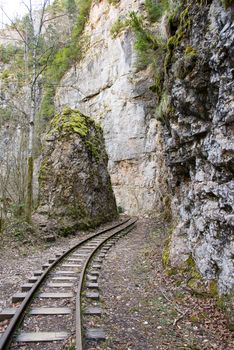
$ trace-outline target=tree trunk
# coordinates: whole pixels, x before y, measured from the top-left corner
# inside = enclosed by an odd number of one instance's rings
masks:
[[[28,169],[27,184],[27,188],[26,207],[26,221],[29,223],[31,223],[32,212],[33,194],[33,170],[34,164],[33,157],[32,155],[28,157]]]
[[[31,91],[31,106],[29,126],[29,130],[28,153],[28,161],[27,182],[27,186],[26,209],[26,222],[31,223],[32,216],[33,200],[33,181],[34,159],[34,130],[36,111],[36,95],[37,91],[36,74],[36,44],[33,53],[33,71]]]

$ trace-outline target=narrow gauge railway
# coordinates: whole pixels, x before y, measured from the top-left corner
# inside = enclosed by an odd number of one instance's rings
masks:
[[[0,320],[7,318],[11,320],[7,328],[0,338],[0,350],[15,349],[21,349],[28,350],[35,349],[52,350],[65,349],[70,340],[73,339],[75,343],[75,350],[84,350],[86,341],[96,341],[105,339],[104,331],[100,328],[83,329],[82,324],[82,318],[100,316],[101,310],[98,304],[99,297],[98,284],[98,277],[100,272],[102,260],[112,245],[118,238],[127,233],[134,227],[136,219],[128,219],[109,228],[94,234],[83,240],[60,256],[50,259],[48,264],[43,265],[43,270],[35,272],[34,276],[21,288],[22,293],[16,293],[12,298],[12,303],[20,303],[18,308],[3,310],[0,314]],[[60,329],[62,323],[63,329]]]

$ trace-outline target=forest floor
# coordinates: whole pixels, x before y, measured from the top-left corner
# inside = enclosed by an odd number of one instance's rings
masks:
[[[226,319],[221,309],[216,306],[214,300],[207,296],[202,298],[195,295],[176,276],[168,276],[162,264],[162,250],[167,230],[160,221],[144,219],[138,221],[136,228],[123,238],[111,249],[103,263],[99,283],[103,313],[101,323],[108,339],[99,345],[93,346],[91,350],[182,350],[186,349],[195,350],[234,350],[234,333],[228,330]],[[54,243],[40,243],[39,248],[25,241],[20,244],[12,243],[10,248],[0,250],[0,309],[10,305],[10,297],[14,294],[30,275],[55,254],[74,245],[86,234],[81,232],[79,236],[60,238]]]

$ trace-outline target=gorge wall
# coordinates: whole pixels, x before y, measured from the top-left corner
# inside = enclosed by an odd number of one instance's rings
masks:
[[[163,88],[168,97],[168,113],[164,117],[164,137],[166,149],[167,163],[170,169],[172,194],[172,206],[177,223],[171,239],[170,252],[170,260],[173,266],[180,266],[191,254],[200,273],[209,281],[218,280],[218,288],[224,294],[234,287],[234,267],[233,263],[234,253],[233,229],[234,223],[234,183],[233,179],[234,167],[234,141],[233,132],[234,110],[233,90],[234,56],[234,38],[233,5],[225,10],[223,4],[219,0],[215,0],[202,7],[195,3],[181,9],[180,19],[175,19],[173,25],[177,28],[174,35],[171,39],[171,57]],[[187,22],[188,24],[181,40],[177,40],[179,31],[185,27]]]
[[[149,71],[143,71],[137,72],[133,35],[130,29],[123,30],[116,38],[112,38],[111,33],[112,26],[118,19],[127,17],[130,11],[142,12],[144,1],[134,1],[120,0],[116,6],[107,1],[94,1],[90,13],[84,34],[88,42],[83,59],[65,75],[61,83],[62,87],[57,90],[56,101],[56,106],[59,111],[65,106],[69,106],[80,109],[85,115],[90,115],[102,125],[109,159],[109,170],[117,203],[126,213],[133,215],[155,215],[155,208],[161,209],[162,204],[164,187],[163,174],[162,144],[160,140],[160,123],[154,118],[155,102],[155,95],[148,89],[153,82]],[[158,165],[161,158],[161,170]],[[155,185],[160,182],[160,186]]]
[[[111,28],[118,18],[125,19],[130,11],[134,11],[146,18],[144,2],[120,0],[116,6],[112,5],[107,1],[98,1],[93,3],[85,32],[88,42],[84,58],[65,75],[56,96],[56,105],[59,110],[67,105],[80,108],[82,112],[93,116],[103,126],[109,160],[109,166],[112,182],[118,205],[130,214],[157,216],[168,204],[168,194],[170,194],[174,229],[170,245],[170,263],[174,266],[180,266],[191,256],[201,274],[207,281],[218,280],[218,288],[223,293],[230,291],[234,283],[233,278],[233,187],[233,101],[231,97],[233,77],[233,7],[218,0],[203,3],[187,1],[178,1],[169,22],[164,16],[159,23],[165,57],[161,69],[163,76],[158,97],[149,89],[154,83],[154,75],[150,68],[139,71],[136,67],[136,55],[134,51],[134,36],[129,26],[120,31],[115,39],[111,35]],[[153,35],[157,35],[157,26],[146,21],[146,25]]]
[[[208,284],[214,281],[217,290],[224,294],[232,291],[234,283],[234,247],[233,224],[234,184],[233,180],[234,166],[234,145],[233,132],[234,110],[233,90],[234,56],[234,26],[233,22],[234,10],[232,1],[211,0],[203,1],[182,0],[174,1],[152,1],[166,5],[158,19],[152,21],[146,11],[145,1],[141,0],[99,1],[92,1],[90,13],[84,32],[85,44],[83,58],[74,66],[66,72],[57,89],[55,99],[56,110],[61,111],[66,107],[79,109],[84,115],[92,116],[103,128],[106,147],[109,159],[108,165],[114,192],[118,206],[130,215],[151,216],[165,215],[172,218],[173,231],[168,248],[169,263],[177,269],[192,260],[198,271]],[[113,26],[118,20],[125,21],[132,10],[142,17],[142,35],[150,46],[152,62],[143,70],[137,66],[138,56],[134,46],[136,38],[130,24],[121,27],[113,38]],[[80,171],[78,167],[70,170],[71,176]],[[63,146],[59,143],[53,146],[58,150]]]

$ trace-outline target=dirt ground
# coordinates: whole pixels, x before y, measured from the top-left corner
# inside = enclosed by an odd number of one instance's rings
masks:
[[[159,221],[141,220],[130,234],[121,240],[111,251],[104,263],[100,283],[104,311],[103,326],[107,335],[107,341],[96,349],[129,350],[180,350],[184,349],[199,350],[234,350],[234,334],[227,329],[227,324],[222,311],[217,308],[211,297],[201,298],[192,295],[187,289],[185,283],[180,283],[176,277],[168,277],[163,268],[161,252],[165,235],[165,228]]]
[[[159,221],[146,219],[138,221],[136,228],[112,247],[103,263],[99,284],[103,314],[98,322],[105,331],[107,337],[106,341],[91,348],[95,350],[181,350],[185,349],[198,350],[234,350],[234,334],[228,330],[226,321],[223,312],[215,306],[215,302],[209,297],[201,298],[193,294],[186,288],[186,284],[179,281],[176,276],[169,277],[162,266],[161,258],[163,243],[166,237],[166,229]],[[14,245],[8,249],[1,249],[0,262],[0,309],[10,305],[10,298],[33,272],[40,269],[42,264],[55,254],[74,245],[82,238],[85,233],[81,233],[76,236],[68,238],[60,238],[55,243],[43,244],[38,247],[28,244]]]

